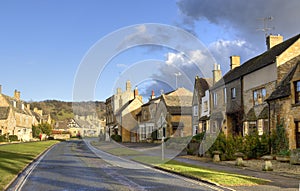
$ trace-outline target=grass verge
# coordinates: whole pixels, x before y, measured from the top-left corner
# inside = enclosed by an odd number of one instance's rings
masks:
[[[136,151],[136,150],[125,147],[116,147],[112,144],[105,144],[101,142],[101,143],[94,141],[90,143],[92,145],[99,148],[104,151],[116,156],[133,156],[143,154],[140,152]]]
[[[170,160],[165,163],[161,159],[160,157],[144,156],[138,156],[131,159],[133,160],[147,164],[153,165],[166,170],[187,176],[193,178],[210,182],[225,186],[250,186],[264,184],[270,181],[248,176],[218,171],[205,168],[199,166],[173,160]]]
[[[0,180],[0,190],[3,190],[7,184],[9,184],[14,177],[27,165],[41,153],[48,148],[53,145],[57,143],[59,141],[51,140],[53,141],[32,142],[28,143],[12,144],[4,145],[0,146],[0,175],[1,173]]]

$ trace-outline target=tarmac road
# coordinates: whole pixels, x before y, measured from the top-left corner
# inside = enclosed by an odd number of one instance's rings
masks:
[[[7,189],[10,190],[17,190],[28,191],[39,190],[43,191],[52,190],[61,190],[65,191],[72,190],[128,190],[182,190],[186,191],[199,190],[215,190],[216,187],[196,181],[188,179],[175,175],[150,168],[135,162],[126,160],[106,153],[96,149],[91,146],[88,141],[78,140],[72,140],[59,143],[41,157],[39,161],[34,164]]]

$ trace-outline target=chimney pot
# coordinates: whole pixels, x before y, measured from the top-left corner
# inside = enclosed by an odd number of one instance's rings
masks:
[[[220,69],[220,65],[216,64],[214,65],[213,76],[213,84],[214,84],[219,81],[222,77],[222,73]]]

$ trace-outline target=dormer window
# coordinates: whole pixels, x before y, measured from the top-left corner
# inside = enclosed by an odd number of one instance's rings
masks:
[[[300,103],[300,80],[295,82],[294,82],[295,96],[295,103]]]

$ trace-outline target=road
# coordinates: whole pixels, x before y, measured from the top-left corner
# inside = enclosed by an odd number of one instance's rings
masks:
[[[209,185],[196,181],[188,179],[175,175],[150,168],[135,162],[126,160],[106,153],[92,147],[88,141],[76,140],[72,140],[59,143],[51,149],[35,163],[28,170],[7,189],[10,190],[20,190],[25,191],[40,190],[44,191],[49,190],[61,190],[65,191],[70,190],[139,190],[183,190],[187,191],[198,190],[215,190],[215,188]]]

